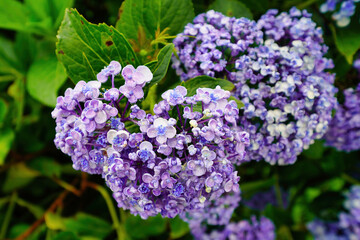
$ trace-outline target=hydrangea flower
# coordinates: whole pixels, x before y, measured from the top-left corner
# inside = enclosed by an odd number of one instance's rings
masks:
[[[360,83],[355,90],[351,88],[344,90],[344,104],[338,104],[336,109],[336,113],[331,122],[330,127],[325,137],[327,145],[334,147],[339,150],[348,152],[360,149]]]
[[[251,216],[251,221],[244,220],[234,223],[230,223],[222,230],[213,230],[209,232],[202,232],[198,235],[195,235],[195,239],[210,240],[232,240],[238,239],[261,240],[274,240],[276,236],[275,231],[275,227],[271,220],[263,216],[260,217],[258,222],[255,216]]]
[[[234,211],[238,206],[241,199],[240,192],[241,191],[233,193],[227,193],[220,196],[214,196],[214,198],[206,202],[204,208],[196,210],[197,211],[186,212],[181,215],[181,217],[184,221],[188,223],[192,234],[196,239],[203,239],[205,233],[208,227],[222,225],[227,225],[230,221],[231,218]]]
[[[354,4],[360,0],[325,0],[327,1],[320,6],[320,11],[323,13],[330,12],[334,12],[331,17],[336,21],[336,22],[339,27],[345,27],[349,24],[351,20],[350,18],[354,15],[356,7]],[[337,9],[338,4],[340,5],[340,10],[339,8],[337,12],[335,12],[334,11]]]
[[[311,19],[310,13],[293,8],[287,13],[277,14],[278,10],[270,10],[256,22],[242,18],[238,19],[227,17],[213,11],[201,14],[195,18],[193,23],[187,25],[183,33],[179,34],[174,43],[178,51],[179,60],[173,56],[173,66],[183,81],[204,74],[215,77],[228,79],[234,83],[236,88],[233,95],[241,100],[245,105],[240,111],[240,118],[238,122],[242,129],[250,133],[250,145],[246,160],[259,160],[263,159],[271,164],[291,164],[295,162],[298,155],[317,139],[324,136],[331,118],[331,112],[337,102],[334,95],[337,90],[333,85],[334,75],[324,71],[333,67],[332,61],[323,57],[328,48],[323,44],[322,31]],[[228,114],[228,121],[235,113],[223,108]],[[224,63],[221,68],[213,66],[210,62],[216,64]],[[213,53],[220,51],[215,58]]]
[[[174,217],[179,214],[204,208],[206,202],[225,193],[239,192],[237,172],[234,165],[244,162],[245,146],[249,145],[249,135],[238,127],[239,110],[235,101],[229,100],[230,92],[222,90],[219,86],[215,89],[199,88],[194,96],[188,97],[186,87],[177,87],[162,94],[163,100],[154,106],[154,114],[148,114],[136,104],[143,95],[143,88],[152,78],[152,72],[145,66],[134,67],[129,65],[123,68],[121,75],[126,83],[118,88],[114,86],[110,89],[101,88],[102,77],[109,75],[114,76],[119,70],[115,71],[112,66],[122,67],[113,62],[99,74],[101,81],[85,83],[81,81],[72,89],[66,90],[64,97],[59,97],[57,105],[52,114],[56,122],[56,130],[55,145],[72,158],[74,168],[93,174],[101,174],[112,191],[119,207],[130,210],[130,212],[143,218],[160,214],[165,217]]]
[[[111,61],[109,65],[110,66],[105,67],[101,72],[97,74],[97,80],[101,83],[103,83],[107,81],[109,76],[112,76],[112,81],[114,81],[114,76],[119,74],[122,68],[120,63],[116,61]]]
[[[307,224],[307,227],[314,236],[315,240],[332,239],[357,239],[360,235],[360,186],[352,186],[349,192],[345,194],[346,199],[344,203],[344,208],[348,211],[339,213],[337,222],[325,222],[321,220],[317,219]]]
[[[243,17],[239,19],[227,17],[217,12],[211,10],[206,13],[198,15],[193,22],[185,26],[184,32],[178,35],[173,42],[178,50],[179,59],[173,56],[173,67],[182,80],[186,80],[201,75],[208,75],[212,77],[224,77],[229,70],[229,66],[234,66],[235,60],[246,51],[248,47],[263,42],[262,33],[258,28],[255,22]],[[187,70],[183,71],[183,66]]]

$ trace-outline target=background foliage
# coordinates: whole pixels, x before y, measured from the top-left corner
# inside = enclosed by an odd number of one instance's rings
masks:
[[[344,89],[359,81],[351,67],[353,59],[360,46],[359,21],[354,20],[348,28],[337,28],[329,16],[319,13],[320,0],[259,1],[243,0],[180,0],[129,0],[123,1],[67,0],[0,0],[0,64],[0,232],[0,239],[113,239],[117,237],[125,239],[192,239],[187,224],[178,218],[168,220],[158,216],[145,221],[117,208],[107,188],[99,177],[83,174],[72,169],[71,160],[55,148],[53,142],[55,124],[50,114],[56,103],[56,97],[81,79],[95,79],[96,74],[113,59],[119,60],[123,66],[129,63],[134,65],[145,64],[154,72],[154,79],[145,91],[148,95],[143,105],[153,106],[163,91],[181,82],[171,68],[167,71],[174,48],[171,41],[195,15],[211,8],[232,16],[256,19],[272,7],[286,12],[290,7],[306,8],[313,13],[313,18],[323,29],[326,44],[330,47],[328,57],[334,58],[337,88]],[[277,167],[261,162],[252,162],[239,167],[240,183],[243,200],[251,198],[254,194],[274,187],[279,203],[275,205],[268,204],[264,210],[257,211],[241,204],[234,214],[233,219],[247,219],[253,214],[262,214],[272,219],[276,226],[278,239],[312,239],[304,224],[315,218],[334,219],[342,208],[343,193],[352,184],[359,184],[360,171],[359,152],[348,154],[324,147],[322,141],[318,141],[299,157],[298,161],[293,166]],[[185,84],[192,91],[201,86],[208,86],[215,83],[204,76]],[[282,202],[281,191],[288,192],[288,202]],[[233,88],[229,83],[215,80],[225,88]],[[353,18],[359,19],[359,12]],[[77,9],[64,10],[73,7]]]

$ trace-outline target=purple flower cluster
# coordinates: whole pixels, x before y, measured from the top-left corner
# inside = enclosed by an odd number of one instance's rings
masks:
[[[360,233],[360,186],[352,186],[349,192],[346,195],[345,193],[346,199],[343,206],[349,211],[346,213],[342,211],[339,215],[339,222],[324,222],[320,220],[315,220],[307,225],[308,228],[313,235],[316,240],[335,239],[342,239],[346,240],[351,239],[359,239]]]
[[[327,146],[328,145],[334,147],[339,150],[348,152],[360,149],[360,83],[355,90],[351,88],[344,90],[344,104],[338,104],[336,109],[336,113],[331,122],[329,130],[325,136]]]
[[[251,221],[243,220],[236,223],[230,223],[222,230],[214,230],[209,233],[205,232],[198,236],[195,236],[195,239],[208,240],[239,240],[237,239],[246,240],[274,240],[276,235],[275,232],[275,227],[271,220],[263,216],[262,215],[258,222],[255,216],[251,216]]]
[[[165,217],[174,217],[183,212],[202,209],[208,200],[219,197],[222,193],[239,192],[238,177],[234,165],[244,161],[245,146],[249,144],[249,134],[240,130],[238,126],[239,111],[235,101],[229,101],[230,92],[222,90],[219,86],[215,89],[199,88],[194,96],[188,97],[186,88],[179,86],[162,94],[163,100],[154,106],[154,115],[148,114],[135,103],[144,96],[143,88],[152,78],[152,72],[145,66],[134,67],[129,65],[123,68],[121,74],[125,81],[124,85],[119,88],[114,87],[114,76],[120,73],[121,65],[114,61],[97,75],[98,81],[80,82],[72,89],[67,89],[64,96],[60,96],[52,115],[56,120],[56,130],[55,145],[72,158],[74,169],[94,174],[101,174],[112,191],[119,207],[130,210],[134,214],[145,218],[159,214]],[[101,83],[106,82],[110,76],[112,80],[112,88],[108,89],[101,88]]]
[[[246,156],[247,160],[264,160],[272,164],[291,164],[295,162],[298,155],[317,139],[321,138],[326,132],[336,100],[334,96],[336,89],[333,85],[335,76],[324,71],[333,67],[332,61],[323,57],[328,48],[323,44],[322,31],[311,19],[309,13],[292,8],[289,13],[281,13],[277,15],[277,10],[270,10],[256,22],[242,18],[238,19],[227,17],[213,11],[202,14],[196,17],[193,24],[188,24],[185,29],[174,41],[180,59],[173,57],[173,66],[184,81],[192,77],[204,74],[211,76],[228,79],[236,85],[236,91],[232,94],[241,100],[245,105],[241,112],[239,124],[250,133],[251,143]]]
[[[243,220],[237,223],[230,222],[233,212],[238,206],[241,199],[240,192],[235,192],[233,193],[226,193],[220,196],[216,196],[205,204],[205,208],[194,211],[188,212],[181,214],[182,219],[189,223],[190,230],[195,239],[215,240],[236,239],[258,240],[262,239],[269,240],[275,239],[275,228],[273,224],[269,219],[262,217],[258,223],[255,216],[251,216],[251,223],[245,220]],[[223,230],[213,230],[209,232],[209,228],[221,229]]]
[[[231,77],[230,71],[234,68],[236,60],[242,55],[247,53],[247,49],[251,46],[262,43],[263,34],[258,28],[255,22],[243,17],[239,19],[227,17],[217,12],[211,10],[206,13],[200,14],[192,22],[185,26],[184,32],[178,35],[173,42],[178,51],[178,58],[173,56],[173,68],[175,68],[177,73],[184,81],[200,75],[205,75],[222,78],[226,76]]]
[[[354,15],[356,7],[355,3],[360,1],[358,0],[325,0],[327,1],[320,6],[320,11],[323,13],[329,12],[335,12],[331,15],[333,16],[332,17],[336,22],[339,27],[343,27],[348,26],[351,20],[350,18]],[[335,11],[337,7],[338,3],[340,5],[340,9],[336,12],[333,11]]]
[[[238,206],[241,199],[240,192],[236,192],[232,193],[227,193],[220,196],[214,196],[214,198],[206,202],[204,208],[196,211],[192,211],[187,213],[182,214],[181,217],[185,222],[189,223],[189,226],[193,235],[196,239],[202,239],[209,225],[214,226],[223,225],[227,225],[230,221],[231,218],[234,211]]]

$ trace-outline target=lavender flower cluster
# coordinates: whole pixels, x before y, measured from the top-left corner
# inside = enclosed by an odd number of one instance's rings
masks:
[[[352,186],[349,192],[346,195],[345,193],[346,199],[343,206],[349,211],[347,212],[341,212],[338,216],[340,221],[336,222],[324,222],[320,220],[315,220],[307,225],[308,228],[313,235],[316,240],[335,239],[345,239],[343,240],[352,239],[359,239],[360,233],[360,186]]]
[[[228,79],[236,85],[236,91],[232,94],[245,104],[239,122],[243,129],[250,133],[251,143],[246,156],[247,160],[264,160],[272,164],[291,164],[295,162],[298,155],[317,139],[321,138],[326,132],[336,100],[334,96],[336,89],[333,85],[334,75],[324,71],[333,67],[332,61],[323,57],[328,48],[323,44],[322,31],[311,19],[309,13],[292,8],[289,13],[281,13],[277,15],[277,10],[270,10],[256,22],[243,18],[238,19],[227,17],[219,13],[212,11],[197,16],[174,41],[178,54],[179,59],[173,56],[173,65],[181,79],[185,81],[190,78],[204,74],[215,77]]]
[[[218,198],[217,196],[209,201],[207,201],[203,209],[198,209],[200,210],[184,213],[180,216],[184,221],[188,223],[192,234],[196,239],[204,239],[208,228],[210,226],[214,226],[225,225],[229,224],[231,218],[234,211],[238,206],[241,200],[240,192],[228,193],[224,194]]]
[[[246,240],[274,240],[276,235],[275,234],[275,227],[271,220],[263,216],[257,222],[256,216],[252,216],[250,221],[244,220],[234,223],[230,223],[222,230],[213,230],[208,233],[204,232],[200,235],[194,235],[195,239],[208,240],[239,240],[237,239]]]
[[[331,122],[329,130],[325,136],[327,146],[331,146],[341,151],[346,151],[348,152],[360,149],[360,85],[359,83],[356,89],[351,88],[344,90],[344,104],[338,104],[336,109],[336,113]]]
[[[271,220],[261,216],[259,223],[254,215],[251,218],[251,222],[244,220],[236,223],[230,222],[233,212],[238,206],[241,199],[240,192],[235,192],[233,193],[226,193],[207,202],[204,208],[196,211],[187,212],[180,215],[185,222],[188,222],[191,232],[195,239],[214,240],[236,239],[257,240],[271,240],[275,239],[275,228]],[[213,228],[213,230],[209,229]]]
[[[249,144],[249,134],[238,129],[239,110],[235,101],[229,101],[230,92],[222,90],[219,86],[215,89],[199,88],[194,96],[188,97],[186,88],[179,86],[162,94],[163,100],[154,106],[154,115],[148,114],[136,104],[144,95],[143,88],[152,78],[152,72],[145,66],[139,66],[135,69],[131,64],[123,68],[118,62],[114,61],[97,75],[98,81],[80,82],[72,89],[67,89],[64,96],[60,96],[52,115],[56,120],[56,130],[55,145],[72,158],[74,169],[94,174],[101,174],[112,191],[119,207],[130,210],[134,214],[145,218],[159,214],[166,217],[174,217],[182,212],[195,210],[203,208],[207,201],[226,193],[239,191],[238,178],[234,165],[244,161],[245,146]],[[115,87],[114,77],[120,73],[126,83],[119,88]],[[110,76],[112,80],[112,88],[108,89],[101,88],[101,84],[107,81]]]
[[[358,0],[325,0],[327,1],[320,6],[320,11],[323,13],[329,12],[333,12],[332,17],[336,22],[337,26],[342,27],[348,26],[351,21],[351,17],[354,15],[356,7],[355,3],[360,1]],[[340,9],[336,12],[337,7],[338,3],[340,5]]]

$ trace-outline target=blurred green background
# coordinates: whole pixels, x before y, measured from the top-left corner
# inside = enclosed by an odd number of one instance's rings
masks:
[[[56,36],[66,8],[75,7],[89,22],[115,25],[119,15],[122,1],[70,0],[0,0],[0,239],[145,239],[192,239],[187,224],[178,218],[168,220],[158,216],[145,221],[117,208],[116,204],[100,176],[91,176],[72,169],[71,159],[56,149],[53,143],[55,123],[51,116],[58,94],[63,94],[66,88],[75,86],[68,78],[62,65],[58,62],[55,52]],[[336,218],[338,212],[342,210],[343,193],[353,184],[359,184],[360,172],[359,151],[348,154],[324,147],[322,141],[318,141],[302,154],[294,165],[282,167],[272,166],[262,162],[252,162],[241,166],[238,170],[241,177],[240,184],[244,201],[250,198],[256,193],[274,188],[278,196],[278,204],[269,204],[264,210],[258,211],[241,204],[233,215],[233,220],[248,219],[252,214],[268,216],[276,225],[278,239],[312,239],[304,225],[316,217],[330,220]],[[359,80],[351,66],[352,57],[360,47],[360,36],[352,34],[355,30],[351,27],[344,29],[338,29],[327,15],[320,14],[319,6],[323,1],[309,0],[270,1],[260,0],[227,1],[193,0],[195,15],[212,8],[236,16],[245,16],[257,19],[269,9],[274,8],[285,11],[294,6],[307,9],[313,13],[313,19],[323,28],[325,41],[330,48],[328,56],[335,60],[336,85],[341,89],[354,86]],[[281,191],[288,193],[287,205],[283,202],[280,196]],[[233,2],[240,3],[242,7],[233,9]],[[168,74],[174,78],[174,72],[170,69]],[[354,17],[359,18],[359,12]]]

